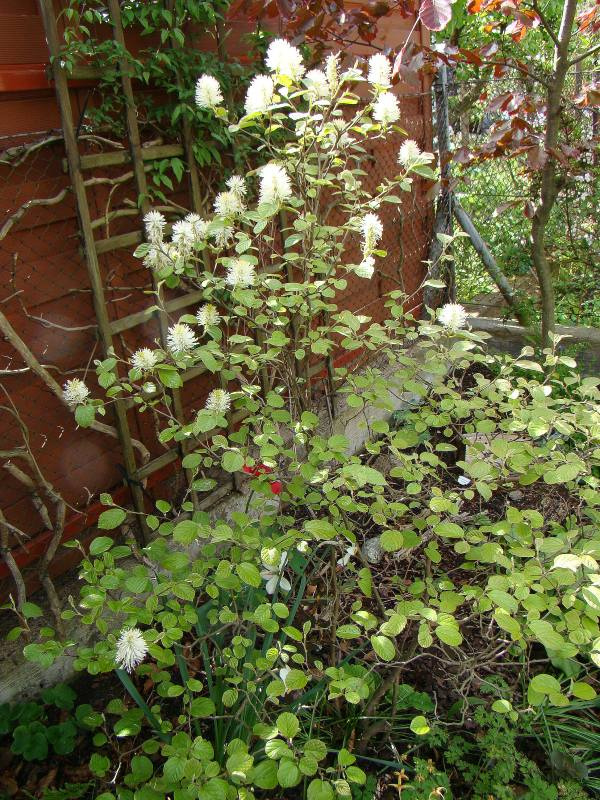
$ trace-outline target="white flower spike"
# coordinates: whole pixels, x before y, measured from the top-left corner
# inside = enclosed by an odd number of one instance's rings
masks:
[[[220,216],[229,217],[234,217],[244,212],[245,208],[245,204],[241,194],[232,190],[229,190],[218,194],[215,200],[214,207],[215,213]]]
[[[256,283],[256,271],[255,266],[241,259],[237,259],[228,266],[225,280],[228,285],[234,289],[239,288],[248,288],[252,286]]]
[[[388,89],[391,85],[392,66],[388,58],[380,52],[370,57],[368,64],[368,79],[369,83],[379,88]]]
[[[407,140],[401,145],[398,156],[398,161],[402,166],[407,167],[415,163],[421,157],[421,151],[419,146],[416,141],[410,139]]]
[[[373,213],[368,213],[361,219],[361,230],[363,238],[363,252],[366,257],[373,251],[383,235],[383,226],[381,221],[377,215]]]
[[[213,109],[223,103],[224,98],[218,81],[212,76],[204,74],[198,79],[196,86],[195,97],[197,106],[202,109]]]
[[[272,162],[265,165],[260,171],[260,182],[259,203],[279,204],[290,198],[292,194],[291,180],[285,169],[280,165]]]
[[[388,91],[385,91],[378,96],[373,108],[373,117],[376,121],[380,122],[382,126],[386,127],[400,119],[400,109],[398,101],[395,95]]]
[[[245,110],[246,114],[255,113],[265,114],[274,101],[275,87],[273,80],[270,76],[262,75],[258,75],[254,77],[249,85],[245,101]]]
[[[226,390],[220,389],[216,389],[211,391],[206,400],[205,407],[208,410],[222,415],[227,413],[231,405],[231,395]]]
[[[465,309],[461,304],[447,303],[438,310],[438,321],[446,328],[450,330],[457,330],[465,327],[467,319],[467,314]]]
[[[74,379],[67,380],[63,388],[63,397],[68,405],[73,408],[86,402],[90,394],[89,390],[83,381],[77,378],[72,378]]]
[[[199,243],[206,239],[209,223],[205,220],[195,213],[190,213],[185,217],[185,221],[189,224],[193,234],[195,243]]]
[[[213,304],[205,304],[198,309],[196,313],[196,317],[200,325],[206,328],[218,325],[221,319],[217,309]]]
[[[177,323],[170,327],[167,334],[167,346],[171,353],[175,355],[184,355],[188,354],[199,345],[198,341],[191,327],[185,323]]]
[[[241,197],[245,197],[247,193],[247,187],[244,178],[240,176],[236,175],[232,175],[227,181],[227,186],[229,190],[235,194],[239,195]]]
[[[339,76],[339,59],[340,57],[338,52],[327,55],[325,69],[328,84],[333,95],[339,86],[340,77]]]
[[[158,353],[148,348],[143,348],[135,351],[131,358],[131,363],[133,367],[144,371],[150,371],[158,363],[159,359]]]
[[[305,79],[311,96],[316,99],[330,97],[331,92],[327,77],[323,71],[318,69],[313,69],[308,72]]]
[[[146,234],[148,241],[154,244],[158,244],[162,243],[165,229],[167,223],[165,217],[158,211],[153,209],[148,211],[144,217],[144,222]]]
[[[141,631],[136,628],[129,628],[122,631],[117,642],[116,655],[115,660],[118,666],[128,672],[132,672],[138,664],[144,660],[148,652],[148,646]]]
[[[287,41],[283,39],[276,39],[271,42],[267,50],[265,63],[268,69],[277,76],[282,76],[297,81],[301,79],[305,72],[305,68],[301,52]]]

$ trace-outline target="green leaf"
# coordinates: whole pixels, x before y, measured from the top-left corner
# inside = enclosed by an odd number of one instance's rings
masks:
[[[462,634],[458,628],[451,625],[440,625],[435,628],[435,635],[444,643],[455,647],[460,645],[463,640]]]
[[[302,778],[302,775],[296,763],[292,760],[288,758],[282,758],[279,763],[279,766],[277,770],[277,779],[281,788],[290,788],[296,786]]]
[[[504,714],[509,713],[512,709],[512,705],[508,700],[502,699],[497,699],[492,705],[492,710],[498,713]]]
[[[175,389],[183,387],[183,381],[178,371],[162,369],[158,368],[158,375],[161,382],[166,388]]]
[[[546,484],[553,484],[566,483],[576,478],[581,473],[581,467],[578,463],[571,463],[561,464],[555,469],[544,472],[543,479]]]
[[[416,735],[421,736],[426,734],[429,732],[430,728],[425,717],[421,715],[422,716],[417,716],[412,719],[410,724],[410,728]]]
[[[252,784],[257,786],[261,789],[266,790],[273,790],[277,785],[277,774],[278,770],[276,762],[270,759],[265,759],[255,766],[249,777]]]
[[[102,537],[97,537],[91,542],[89,550],[90,555],[95,556],[107,551],[112,547],[114,543],[113,539],[109,537],[101,536]]]
[[[75,419],[78,425],[83,428],[87,428],[94,422],[96,410],[95,406],[89,404],[85,405],[78,405],[75,410]]]
[[[347,624],[341,626],[337,628],[336,632],[336,636],[343,639],[350,639],[355,638],[361,635],[361,630],[357,625],[351,624]]]
[[[343,478],[352,480],[360,487],[367,485],[380,486],[385,486],[387,482],[384,476],[377,470],[361,464],[346,464],[342,469],[341,474]]]
[[[376,654],[384,661],[388,662],[393,660],[396,654],[396,650],[393,642],[388,637],[381,635],[374,635],[369,638]]]
[[[190,715],[197,718],[208,718],[212,716],[216,713],[216,708],[214,703],[210,698],[204,697],[199,698],[195,698],[190,705]]]
[[[120,526],[126,520],[127,513],[124,509],[118,508],[113,508],[102,512],[99,517],[98,522],[98,527],[103,530],[112,530]]]
[[[99,753],[93,753],[89,763],[90,769],[93,774],[99,777],[104,777],[110,766],[110,759],[106,756]]]
[[[538,693],[547,695],[556,692],[560,692],[561,690],[560,684],[558,680],[549,674],[542,673],[533,677],[530,683],[532,690]]]
[[[299,722],[296,716],[289,712],[284,712],[278,716],[276,721],[277,727],[282,736],[288,739],[293,739],[298,732],[300,727]]]
[[[317,779],[311,781],[308,787],[307,794],[307,800],[333,800],[334,796],[333,788],[329,782]]]
[[[248,585],[257,588],[262,584],[260,573],[256,565],[250,562],[243,562],[235,566],[235,570],[242,581]]]
[[[199,524],[191,520],[183,520],[177,524],[173,530],[173,537],[176,542],[186,545],[189,545],[197,539],[199,530]]]
[[[224,470],[230,473],[238,472],[244,467],[244,458],[240,452],[236,451],[226,451],[222,457],[222,465]]]
[[[391,530],[385,530],[380,536],[380,543],[383,550],[387,552],[393,552],[402,549],[404,540],[403,534],[399,531]]]
[[[589,684],[582,681],[572,683],[571,692],[578,698],[586,701],[593,700],[597,695],[595,689]]]

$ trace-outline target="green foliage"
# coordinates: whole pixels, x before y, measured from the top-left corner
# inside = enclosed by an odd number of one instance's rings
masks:
[[[100,723],[98,717],[87,703],[75,706],[76,694],[71,688],[63,683],[43,691],[40,700],[13,704],[3,704],[0,708],[0,736],[9,738],[11,751],[27,761],[40,761],[46,759],[51,752],[60,755],[67,755],[75,750],[78,736],[84,731],[90,731]]]
[[[565,708],[575,698],[593,702],[600,655],[599,553],[600,380],[578,376],[571,361],[548,347],[539,358],[527,347],[516,361],[487,355],[484,337],[466,329],[460,308],[415,319],[405,310],[416,302],[397,289],[386,295],[386,323],[346,310],[343,296],[349,277],[369,282],[386,257],[378,212],[412,190],[420,174],[430,177],[430,156],[411,145],[400,151],[398,172],[375,187],[368,182],[369,147],[390,134],[395,105],[376,83],[362,93],[365,77],[357,68],[341,72],[335,57],[328,61],[325,75],[301,79],[300,53],[279,42],[285,56],[272,71],[273,94],[262,108],[231,122],[218,100],[212,103],[213,123],[262,150],[269,168],[238,177],[210,220],[187,219],[165,240],[165,221],[157,212],[146,220],[147,241],[136,252],[166,288],[201,288],[205,305],[172,325],[166,342],[152,350],[95,362],[107,405],[118,395],[157,421],[161,444],[184,443],[191,482],[182,500],[158,500],[145,520],[152,534],[143,546],[113,534],[96,537],[81,565],[82,592],[67,614],[97,630],[90,646],[51,642],[27,644],[25,657],[45,664],[61,652],[74,652],[77,667],[94,675],[115,670],[123,687],[101,712],[82,715],[96,730],[89,767],[105,790],[103,800],[226,800],[248,800],[256,792],[319,800],[369,793],[361,747],[373,741],[371,762],[402,774],[398,743],[444,749],[443,768],[415,762],[414,791],[449,796],[453,769],[468,777],[476,797],[508,797],[508,784],[519,783],[532,797],[556,797],[556,790],[515,744],[515,726],[524,715]],[[446,696],[456,701],[484,683],[492,712],[476,711],[482,739],[447,732],[437,705],[403,674],[428,674],[440,668]],[[215,375],[216,388],[188,420],[176,419],[168,389],[182,385],[187,370],[200,367]],[[225,473],[246,481],[246,504],[223,518],[201,510],[197,502]],[[99,529],[116,532],[129,513],[105,494]],[[363,453],[353,454],[344,424],[363,418],[369,425]],[[328,422],[317,389],[336,400],[336,417]],[[42,736],[36,716],[28,743]],[[513,683],[491,678],[506,667]]]

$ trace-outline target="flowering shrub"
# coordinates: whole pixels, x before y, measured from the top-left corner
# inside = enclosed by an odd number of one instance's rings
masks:
[[[547,350],[542,366],[526,351],[515,364],[485,355],[482,338],[467,329],[464,308],[450,303],[420,323],[404,310],[415,302],[394,290],[387,300],[389,318],[383,325],[339,307],[335,299],[353,273],[365,281],[386,268],[381,209],[410,191],[416,176],[432,177],[430,156],[409,140],[400,145],[398,172],[370,191],[366,188],[368,145],[390,133],[401,112],[390,87],[391,66],[381,54],[370,59],[366,76],[358,66],[341,72],[337,56],[330,54],[322,70],[306,71],[300,52],[280,39],[269,46],[265,75],[256,76],[248,90],[244,117],[229,126],[231,134],[252,138],[266,163],[246,176],[231,175],[206,221],[191,213],[171,227],[153,210],[145,218],[147,241],[136,251],[165,287],[196,285],[205,296],[195,315],[185,314],[170,326],[165,349],[144,347],[123,364],[114,356],[96,364],[107,399],[131,394],[141,413],[151,408],[162,422],[160,441],[186,443],[183,465],[194,477],[179,507],[161,499],[145,521],[154,536],[144,548],[103,535],[94,540],[81,568],[84,590],[66,616],[97,627],[100,636],[94,647],[76,647],[77,666],[94,674],[117,669],[133,704],[111,701],[103,718],[118,739],[131,739],[127,765],[100,798],[204,800],[278,796],[302,784],[308,800],[346,797],[367,778],[346,740],[332,741],[313,724],[318,705],[348,717],[366,743],[381,731],[370,726],[402,672],[422,662],[425,672],[442,663],[449,693],[459,699],[508,662],[537,665],[513,684],[513,695],[497,691],[492,709],[515,719],[532,707],[595,697],[590,663],[600,664],[599,506],[600,424],[597,381],[572,375],[558,385],[554,371],[575,365]],[[246,478],[250,487],[246,509],[216,520],[197,508],[197,497],[216,488],[215,468]],[[191,419],[180,425],[172,413],[167,390],[181,386],[184,371],[200,365],[220,381]],[[220,87],[210,75],[198,80],[197,101],[227,123]],[[64,390],[83,424],[104,406],[72,381]],[[370,429],[364,456],[353,455],[341,421],[362,416]],[[116,529],[130,513],[106,496],[100,528]],[[27,657],[46,664],[60,648],[56,642],[27,645]],[[429,717],[415,716],[409,726],[415,736],[425,736],[436,721],[428,706]],[[352,355],[352,367],[335,367],[334,355]],[[560,496],[559,508],[544,514],[544,501]],[[315,379],[325,372],[328,381],[325,400]],[[323,420],[328,399],[334,420]],[[326,597],[318,614],[318,593]]]

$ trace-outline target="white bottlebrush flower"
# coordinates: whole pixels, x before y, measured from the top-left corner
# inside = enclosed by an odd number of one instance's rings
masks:
[[[462,305],[453,303],[447,303],[438,310],[438,319],[441,325],[451,330],[457,330],[466,326],[467,314],[465,309]]]
[[[220,414],[226,414],[231,405],[231,395],[226,390],[220,389],[214,389],[209,394],[206,400],[205,407],[208,410]]]
[[[395,95],[388,91],[385,91],[378,96],[373,108],[373,118],[379,122],[385,127],[399,120],[400,116],[400,109],[398,101]]]
[[[122,631],[117,642],[116,653],[115,660],[119,667],[129,672],[133,671],[137,665],[141,663],[145,658],[148,652],[148,646],[141,631],[136,628],[129,628]]]
[[[248,88],[245,101],[245,111],[247,114],[254,113],[259,113],[263,114],[267,112],[270,105],[274,103],[275,86],[271,77],[264,75],[257,75],[252,80]]]
[[[74,379],[67,380],[63,388],[63,398],[70,407],[75,407],[85,403],[88,398],[90,393],[89,390],[83,381],[78,378],[72,378]]]
[[[224,226],[216,229],[211,232],[211,236],[212,236],[216,247],[221,249],[227,247],[232,242],[234,235],[234,229],[230,226]]]
[[[218,194],[215,200],[214,207],[215,213],[220,216],[232,217],[242,213],[245,209],[245,204],[241,195],[235,191],[229,190]]]
[[[221,319],[217,309],[213,304],[205,304],[198,309],[196,313],[196,317],[199,323],[206,328],[209,327],[218,325]]]
[[[167,344],[169,351],[175,355],[182,355],[188,353],[198,346],[198,341],[191,327],[185,323],[177,323],[169,328],[167,335]]]
[[[202,219],[197,213],[190,213],[185,217],[185,221],[189,224],[193,234],[195,243],[198,243],[206,239],[207,231],[209,224],[206,220]]]
[[[383,234],[383,224],[377,215],[373,213],[367,213],[362,219],[360,225],[363,238],[363,251],[366,256],[370,254],[380,240]]]
[[[148,348],[143,348],[134,352],[131,358],[132,367],[145,371],[152,370],[159,360],[159,356],[157,352]]]
[[[325,73],[319,69],[314,69],[307,72],[305,79],[310,95],[316,99],[329,97],[331,93],[330,87]]]
[[[182,256],[186,256],[191,253],[196,242],[196,237],[194,229],[191,223],[186,219],[174,223],[172,235],[172,242],[176,247],[178,251]]]
[[[343,567],[347,566],[350,561],[356,554],[358,549],[356,545],[349,545],[345,550],[343,556],[338,559],[337,562],[338,565]]]
[[[254,265],[241,259],[236,259],[227,266],[226,283],[233,288],[247,288],[253,286],[256,281],[256,270]]]
[[[213,109],[223,102],[223,96],[220,85],[216,78],[207,74],[203,74],[197,81],[196,85],[195,96],[197,106],[202,109],[209,108]]]
[[[292,190],[290,178],[285,169],[280,165],[272,162],[267,164],[260,169],[260,182],[259,203],[279,204],[292,196]]]
[[[266,582],[265,590],[270,595],[274,594],[278,586],[285,592],[290,591],[291,585],[289,581],[282,574],[287,562],[288,555],[285,551],[280,558],[279,565],[275,567],[262,561],[265,568],[259,573]]]
[[[227,186],[229,190],[235,194],[239,195],[241,197],[245,197],[247,193],[247,188],[245,180],[242,176],[236,175],[232,175],[227,181]]]
[[[401,146],[398,155],[398,161],[403,167],[408,167],[420,159],[421,151],[419,146],[416,141],[409,139],[404,142]]]
[[[277,75],[286,77],[297,81],[301,79],[305,72],[305,68],[301,52],[287,41],[283,39],[276,39],[271,42],[267,50],[265,63],[268,69]]]
[[[325,70],[328,84],[333,95],[339,86],[340,77],[339,79],[339,59],[340,57],[338,52],[332,53],[327,56],[325,64]]]
[[[163,263],[164,257],[160,247],[154,245],[150,247],[143,260],[144,265],[148,268],[154,270],[159,270]]]
[[[380,52],[371,56],[368,63],[368,82],[378,87],[388,89],[391,85],[392,65],[387,57]]]
[[[144,217],[144,222],[146,234],[148,241],[154,244],[159,244],[163,241],[164,231],[166,224],[166,220],[162,213],[153,209],[148,211]]]
[[[367,279],[371,279],[374,273],[375,269],[375,259],[371,256],[366,256],[359,265],[355,268],[355,274],[359,277]]]

